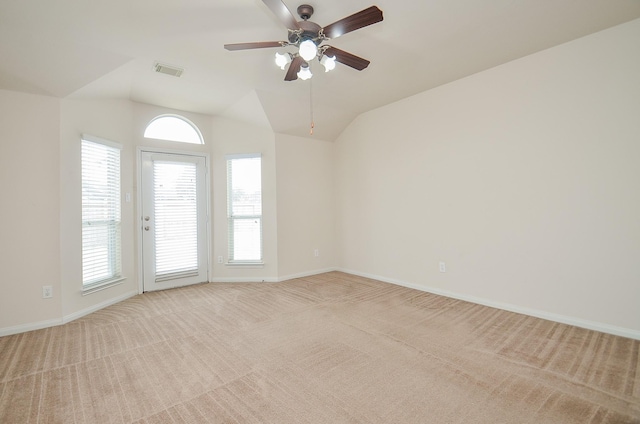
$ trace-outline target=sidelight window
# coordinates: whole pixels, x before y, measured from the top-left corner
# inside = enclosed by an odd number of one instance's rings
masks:
[[[82,215],[82,273],[83,289],[89,289],[118,280],[121,276],[121,210],[120,187],[120,158],[121,148],[118,144],[85,136],[84,135],[81,143]]]
[[[251,155],[235,155],[227,157],[228,211],[228,254],[230,263],[262,263],[262,196],[261,173],[261,157],[258,153]]]

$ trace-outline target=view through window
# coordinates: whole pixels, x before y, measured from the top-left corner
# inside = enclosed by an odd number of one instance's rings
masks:
[[[262,262],[262,212],[261,159],[260,155],[227,156],[228,211],[228,218],[229,262]]]
[[[82,140],[81,148],[82,212],[82,255],[83,285],[84,289],[118,280],[121,274],[121,220],[120,187],[120,146],[114,143],[88,140],[86,136]]]

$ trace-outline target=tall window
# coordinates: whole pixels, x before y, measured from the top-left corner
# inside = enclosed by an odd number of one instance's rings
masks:
[[[120,199],[120,155],[121,147],[114,143],[83,136],[81,149],[82,175],[82,250],[83,288],[88,289],[118,280],[121,275],[121,222]]]
[[[261,178],[261,157],[258,153],[253,155],[241,155],[227,156],[228,209],[229,263],[258,263],[262,261],[262,211]]]

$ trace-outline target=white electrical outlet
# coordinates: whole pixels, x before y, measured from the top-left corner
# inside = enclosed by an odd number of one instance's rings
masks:
[[[315,257],[319,257],[319,249],[315,249],[314,251],[314,255]]]
[[[53,287],[51,286],[43,286],[42,289],[42,298],[52,298],[53,296]]]
[[[446,266],[445,262],[441,262],[443,261],[439,262],[439,271],[444,273],[445,271],[446,273]]]
[[[223,256],[218,256],[218,260],[217,260],[219,264],[222,264],[224,261]]]

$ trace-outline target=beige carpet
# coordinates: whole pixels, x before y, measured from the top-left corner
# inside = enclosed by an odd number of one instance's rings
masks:
[[[0,338],[0,423],[441,423],[640,423],[640,342],[463,302],[336,272],[274,284],[208,284],[140,295],[63,326]]]

